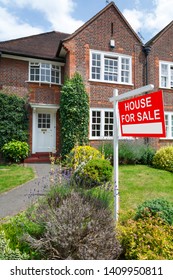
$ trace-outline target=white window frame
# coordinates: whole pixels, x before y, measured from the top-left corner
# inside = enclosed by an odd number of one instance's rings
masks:
[[[30,61],[29,64],[29,82],[38,83],[42,83],[60,85],[61,83],[61,67],[59,64],[55,63],[50,63],[45,61],[43,62]],[[33,81],[31,78],[31,67],[34,66],[38,67],[39,71],[39,75],[38,73],[39,78],[38,80],[34,79]],[[56,80],[56,75],[51,75],[54,73],[51,71],[54,71],[58,73],[59,75],[59,80],[58,82],[54,81],[51,80],[54,79]]]
[[[107,108],[90,108],[90,136],[89,136],[91,140],[110,140],[108,139],[112,140],[113,138],[113,136],[104,136],[105,118],[105,113],[108,112],[113,112],[113,109]],[[92,119],[92,112],[95,112],[93,111],[100,112],[101,117],[100,128],[100,136],[92,136],[92,124],[93,126]]]
[[[173,112],[165,112],[165,121],[166,133],[166,137],[163,139],[173,139]]]
[[[159,64],[159,84],[160,88],[162,88],[173,89],[173,62],[164,61],[160,61]],[[166,66],[167,68],[167,74],[163,75],[162,70],[162,65]],[[165,80],[166,85],[163,85],[162,81],[162,77],[166,79]]]
[[[90,50],[90,80],[92,81],[117,84],[125,84],[132,85],[132,57],[128,55],[120,54],[109,52],[105,52],[94,50]],[[107,57],[110,61],[112,59],[113,61],[116,60],[118,65],[117,68],[117,81],[107,80],[105,78],[105,61]],[[99,70],[100,68],[100,78],[93,78],[92,75],[92,68],[95,67]],[[100,57],[100,65],[98,65],[98,59],[95,63],[95,65],[93,65],[93,61],[92,56],[94,54],[99,55]],[[122,75],[122,71],[123,72],[129,73],[128,80],[128,82],[122,82],[122,78],[126,76]],[[129,69],[123,68],[128,64],[124,64],[123,60],[128,60],[129,62]],[[112,72],[108,71],[110,76],[116,73],[115,68],[114,66],[114,70],[113,68]]]

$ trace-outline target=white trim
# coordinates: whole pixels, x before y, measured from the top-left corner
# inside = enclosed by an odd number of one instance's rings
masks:
[[[57,112],[57,111],[60,107],[59,105],[49,104],[35,103],[29,103],[31,107],[31,108],[35,109],[36,112],[37,109],[41,109],[46,110],[44,109],[48,110],[51,110],[53,112]]]
[[[165,117],[165,121],[166,133],[166,137],[162,138],[164,137],[160,138],[160,140],[173,140],[173,135],[171,135],[172,131],[171,130],[171,124],[172,122],[171,117],[173,117],[173,112],[171,112],[165,111],[165,116],[167,115],[168,117],[168,129],[166,126],[166,117]]]
[[[63,66],[66,64],[62,62],[56,62],[58,61],[44,59],[34,58],[21,56],[5,54],[2,53],[1,57],[6,58],[14,59],[19,60],[30,62],[34,62],[47,63],[53,64],[59,66]]]
[[[173,67],[173,62],[167,61],[161,61],[160,59],[159,64],[159,87],[165,89],[173,89],[173,87],[171,87],[171,72],[170,68]],[[163,65],[167,65],[168,67],[168,72],[166,84],[168,84],[164,87],[162,86],[161,79],[162,75],[161,70],[161,66]]]

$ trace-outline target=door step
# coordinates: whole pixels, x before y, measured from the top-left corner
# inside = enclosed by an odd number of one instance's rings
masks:
[[[50,153],[48,152],[39,152],[32,154],[32,155],[24,160],[24,163],[50,163]]]

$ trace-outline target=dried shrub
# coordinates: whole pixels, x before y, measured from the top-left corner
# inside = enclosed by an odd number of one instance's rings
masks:
[[[61,199],[61,197],[57,197],[57,207],[52,207],[52,205],[43,205],[37,210],[36,217],[37,222],[44,224],[45,230],[43,235],[39,239],[29,236],[26,238],[43,257],[43,259],[55,259],[59,260],[68,259],[80,260],[101,259],[117,259],[121,252],[121,247],[116,235],[114,223],[111,212],[104,208],[99,202],[73,191],[67,196]]]

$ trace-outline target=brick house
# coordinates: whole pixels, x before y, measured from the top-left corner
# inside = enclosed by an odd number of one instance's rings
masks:
[[[47,153],[56,148],[57,152],[60,153],[60,121],[59,112],[60,94],[64,79],[64,76],[72,77],[77,70],[82,76],[89,96],[90,108],[90,118],[89,137],[91,145],[97,145],[103,140],[112,140],[113,136],[113,111],[112,104],[109,100],[113,93],[113,89],[118,88],[119,94],[142,86],[148,83],[153,83],[157,89],[163,88],[164,93],[164,97],[166,108],[167,139],[150,139],[149,142],[156,147],[169,142],[173,139],[173,97],[172,93],[173,83],[173,60],[172,56],[173,36],[173,23],[171,23],[156,36],[144,46],[140,39],[113,2],[112,2],[71,35],[58,32],[50,32],[9,41],[0,42],[0,82],[1,92],[7,93],[14,93],[23,97],[27,97],[29,106],[29,141],[32,154]]]

